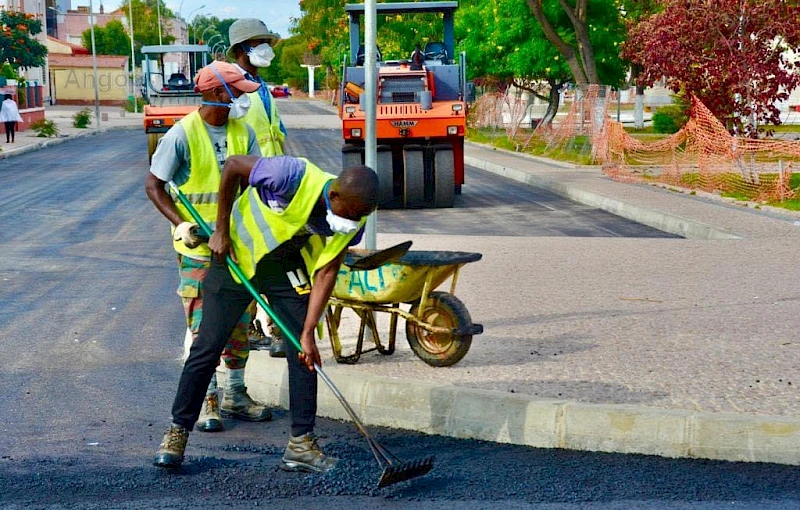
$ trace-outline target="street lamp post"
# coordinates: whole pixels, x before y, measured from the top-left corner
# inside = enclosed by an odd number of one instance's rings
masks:
[[[187,16],[187,22],[189,29],[189,42],[191,45],[191,37],[192,33],[193,23],[188,23],[188,21],[191,17],[192,14],[201,9],[205,8],[205,4],[191,11],[190,12]]]
[[[128,0],[129,14],[129,25],[131,49],[131,75],[130,79],[131,87],[131,96],[134,109],[134,113],[138,113],[138,104],[136,96],[135,73],[136,69],[135,62],[134,30],[133,25],[133,21],[132,0]]]
[[[216,27],[209,25],[211,26],[206,27],[201,33],[201,35],[199,39],[201,41],[205,39],[205,34],[209,29],[216,30]],[[213,39],[213,34],[212,37]]]
[[[212,41],[218,37],[220,38],[220,41],[216,41],[215,45],[220,43],[224,44],[224,38],[218,33],[216,33],[211,36],[205,43],[205,44],[210,46]]]
[[[157,8],[158,31],[159,41],[159,45],[162,45],[162,30],[161,21],[160,6],[161,0],[156,0]]]
[[[191,23],[188,21],[194,13],[201,9],[205,8],[205,3],[199,7],[189,12],[186,18],[187,24],[188,30],[187,28],[189,38],[188,43],[192,45],[192,34],[193,22]],[[191,52],[190,71],[191,74],[191,66],[192,62],[197,68],[196,54]]]
[[[89,0],[90,20],[90,24],[92,53],[94,84],[95,106],[95,112],[97,127],[100,128],[99,90],[98,87],[98,78],[97,59],[95,39],[94,20],[93,1]]]

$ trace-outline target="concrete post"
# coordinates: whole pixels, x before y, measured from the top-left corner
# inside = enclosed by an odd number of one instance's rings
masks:
[[[314,72],[316,68],[321,66],[317,65],[301,64],[301,67],[308,68],[309,98],[315,98],[314,77]]]

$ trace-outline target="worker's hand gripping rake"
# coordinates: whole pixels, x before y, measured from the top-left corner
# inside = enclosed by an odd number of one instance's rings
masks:
[[[315,363],[314,368],[342,405],[355,424],[360,433],[366,438],[372,452],[383,471],[378,483],[379,488],[427,474],[433,468],[434,456],[408,462],[402,462],[374,439],[364,426],[342,394],[319,365]],[[253,286],[233,259],[227,254],[226,259],[227,264],[262,308],[279,327],[286,337],[298,351],[302,353],[302,347],[294,334],[272,310],[261,295]],[[169,186],[197,223],[205,235],[210,238],[213,232],[174,183],[170,181]],[[398,257],[407,251],[411,243],[403,243],[404,251],[396,246],[386,250],[392,252],[394,258]],[[377,263],[376,267],[387,261],[385,257],[377,256],[372,259]],[[358,269],[375,269],[370,267],[364,267],[364,260]]]

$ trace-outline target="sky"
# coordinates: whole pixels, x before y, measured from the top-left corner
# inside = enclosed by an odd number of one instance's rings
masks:
[[[221,19],[252,17],[262,19],[271,31],[276,32],[282,37],[289,37],[290,19],[300,17],[299,0],[227,0],[223,1],[217,0],[165,0],[165,4],[174,12],[186,18],[190,15],[189,22],[197,15],[216,16]],[[106,12],[118,8],[122,2],[118,0],[103,0],[103,5]],[[88,5],[88,0],[72,0],[72,10],[78,5]],[[92,0],[97,10],[101,0]]]

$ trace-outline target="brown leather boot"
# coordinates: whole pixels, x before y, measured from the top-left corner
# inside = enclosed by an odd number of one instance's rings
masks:
[[[220,408],[217,394],[208,394],[206,398],[198,420],[195,425],[195,430],[206,432],[217,432],[223,430],[223,425],[220,413]]]
[[[335,467],[338,459],[324,454],[318,444],[315,434],[312,432],[296,437],[292,435],[285,450],[280,467],[285,470],[290,471],[303,471],[320,473],[324,473]]]
[[[189,434],[188,430],[180,426],[173,424],[168,428],[156,453],[154,460],[154,465],[158,467],[167,468],[176,468],[180,466],[184,458],[184,453]]]
[[[264,405],[255,401],[247,394],[247,387],[239,387],[241,388],[227,389],[224,393],[221,408],[221,413],[223,417],[247,421],[251,421],[258,422],[271,420],[272,416],[271,410]]]

